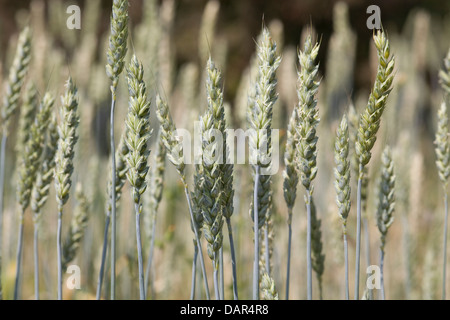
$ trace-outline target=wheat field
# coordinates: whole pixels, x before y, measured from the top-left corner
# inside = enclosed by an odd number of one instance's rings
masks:
[[[448,113],[450,105],[450,7],[444,3],[439,13],[419,6],[408,8],[401,25],[389,16],[389,6],[381,6],[380,28],[356,30],[369,16],[366,6],[345,1],[329,1],[329,33],[323,33],[323,17],[310,14],[302,26],[292,31],[292,21],[262,11],[278,4],[265,1],[256,27],[239,31],[230,18],[231,7],[242,11],[258,2],[197,1],[192,7],[183,0],[91,0],[75,4],[57,0],[31,0],[14,12],[14,18],[0,24],[3,35],[0,57],[1,112],[0,187],[0,299],[76,300],[115,299],[167,300],[192,299],[339,300],[352,299],[425,300],[446,299],[448,183],[450,164]],[[246,133],[241,146],[239,132]]]

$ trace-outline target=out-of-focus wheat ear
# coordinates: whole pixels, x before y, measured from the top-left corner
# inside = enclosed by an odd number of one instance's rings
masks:
[[[358,180],[357,201],[357,220],[356,243],[355,278],[355,300],[359,299],[360,254],[361,234],[361,194],[362,182],[364,175],[364,167],[369,163],[371,156],[371,152],[376,140],[376,135],[380,126],[381,117],[386,106],[386,102],[390,92],[391,92],[394,75],[394,67],[395,61],[393,56],[391,55],[389,41],[383,30],[378,30],[373,36],[378,58],[378,66],[376,78],[374,85],[369,97],[368,104],[359,119],[359,124],[357,137],[355,147],[359,160]]]
[[[444,60],[444,68],[439,71],[439,79],[441,86],[445,93],[447,97],[447,99],[450,99],[450,48],[445,59]],[[450,103],[450,101],[447,101],[447,103]]]
[[[77,205],[75,208],[70,227],[65,241],[63,246],[63,250],[62,267],[64,273],[67,270],[68,264],[74,260],[75,258],[82,239],[83,238],[85,229],[87,226],[89,215],[89,201],[84,193],[82,186],[79,182],[76,186],[75,194],[75,198],[77,201]]]
[[[19,37],[17,47],[12,66],[9,71],[9,77],[5,87],[5,92],[3,100],[3,107],[1,113],[1,122],[2,138],[0,148],[0,275],[1,273],[3,226],[3,212],[4,190],[5,168],[5,160],[6,146],[8,134],[8,128],[11,116],[17,108],[20,92],[31,58],[31,33],[29,27],[25,27]],[[4,299],[3,298],[2,282],[0,278],[0,300]]]
[[[278,295],[278,293],[275,286],[274,280],[266,273],[262,275],[261,283],[262,299],[263,300],[279,300]]]
[[[347,116],[344,114],[337,130],[335,143],[334,154],[335,167],[334,172],[335,180],[334,184],[336,193],[336,201],[338,208],[339,215],[342,221],[344,245],[345,265],[345,289],[346,299],[349,300],[348,257],[347,230],[347,220],[351,204],[350,197],[351,193],[350,182],[350,162],[348,158],[349,156],[349,131],[348,127]]]
[[[16,276],[14,295],[15,300],[19,298],[19,288],[21,267],[23,239],[24,219],[24,214],[30,203],[33,186],[36,182],[36,178],[40,164],[42,152],[44,147],[45,135],[50,119],[54,99],[48,92],[44,97],[36,117],[35,121],[30,128],[29,138],[21,155],[21,160],[19,160],[18,177],[17,188],[16,193],[19,206],[20,222],[19,227],[17,253]]]
[[[19,154],[24,150],[26,142],[29,137],[30,128],[33,122],[36,113],[38,108],[38,101],[37,92],[36,88],[32,82],[29,82],[26,88],[26,90],[23,98],[23,102],[20,109],[20,114],[17,135],[16,152]]]
[[[78,89],[70,76],[66,83],[66,89],[64,94],[61,98],[62,105],[60,109],[60,113],[61,121],[58,127],[59,138],[57,151],[55,157],[55,173],[54,177],[55,181],[56,197],[58,209],[57,249],[58,273],[58,300],[62,300],[62,247],[61,238],[62,224],[63,206],[68,200],[72,182],[71,178],[74,168],[73,160],[75,149],[75,145],[78,139],[77,128],[79,123],[78,106]]]
[[[396,178],[394,171],[394,165],[391,152],[389,147],[385,147],[381,159],[382,163],[381,174],[379,182],[378,191],[377,214],[377,225],[381,235],[380,253],[381,287],[381,291],[382,299],[385,300],[384,281],[384,272],[383,268],[384,264],[385,246],[387,233],[394,220],[393,214],[395,205],[395,198],[394,191]]]
[[[145,276],[145,289],[147,291],[151,275],[151,268],[153,257],[153,251],[156,234],[156,230],[157,212],[162,198],[164,183],[165,164],[166,154],[166,149],[164,144],[161,139],[161,131],[158,132],[156,147],[154,164],[151,168],[151,172],[148,184],[149,184],[150,189],[147,195],[146,199],[148,199],[147,204],[149,210],[144,218],[144,222],[148,237],[148,242],[150,243]]]
[[[54,176],[55,157],[59,135],[57,129],[56,117],[54,114],[49,123],[47,139],[43,153],[43,158],[41,166],[36,178],[36,182],[34,185],[31,197],[31,201],[30,205],[33,213],[34,231],[34,266],[35,274],[34,272],[35,282],[35,299],[39,301],[39,266],[38,243],[40,224],[42,214],[41,210],[48,198],[50,189],[50,186]]]
[[[285,169],[283,172],[283,190],[284,198],[286,202],[288,210],[288,242],[286,284],[286,300],[289,300],[290,276],[292,233],[292,216],[293,208],[295,203],[298,181],[299,180],[297,171],[298,169],[296,159],[297,159],[296,146],[297,136],[296,131],[296,127],[298,120],[297,108],[294,108],[290,117],[287,132],[287,138],[284,159]]]
[[[319,121],[319,117],[316,97],[320,82],[318,78],[318,64],[316,61],[320,45],[313,42],[310,34],[305,38],[304,51],[299,51],[298,57],[300,65],[300,69],[298,73],[298,88],[297,92],[298,98],[297,114],[300,121],[296,127],[298,137],[297,149],[298,163],[301,181],[306,190],[305,200],[307,208],[307,300],[312,300],[312,272],[311,243],[312,229],[311,202],[313,190],[312,182],[316,176],[317,172],[317,144],[318,138],[316,131]]]
[[[447,235],[448,213],[448,197],[447,193],[448,179],[450,175],[450,150],[448,125],[447,104],[446,102],[442,102],[438,112],[438,125],[435,140],[436,164],[438,169],[439,177],[442,183],[444,191],[445,219],[444,225],[443,262],[443,281],[442,296],[445,300],[446,292],[446,259]]]
[[[318,281],[319,289],[319,296],[322,301],[323,297],[323,277],[325,262],[325,255],[323,251],[322,235],[321,228],[321,220],[317,216],[317,212],[315,204],[313,198],[311,201],[311,229],[312,263],[312,267],[316,275]]]
[[[21,90],[26,73],[27,75],[28,68],[31,58],[31,32],[29,27],[25,27],[22,31],[19,36],[17,47],[12,66],[9,71],[8,81],[6,82],[5,93],[3,99],[3,106],[1,115],[3,134],[7,134],[10,118],[17,108]]]
[[[126,159],[128,170],[126,175],[132,188],[132,197],[135,205],[136,225],[136,236],[138,256],[139,284],[140,300],[145,300],[145,291],[142,248],[140,225],[140,218],[142,210],[142,206],[141,197],[147,188],[146,177],[149,169],[148,164],[149,151],[147,147],[148,140],[152,131],[150,127],[150,103],[147,97],[145,81],[143,80],[144,70],[143,66],[134,54],[127,70],[127,80],[129,95],[129,106],[126,120],[127,132],[125,141],[129,150]]]
[[[158,120],[160,124],[161,138],[166,148],[167,153],[167,157],[177,170],[184,187],[187,202],[189,210],[191,223],[193,227],[198,249],[205,289],[207,300],[211,299],[210,298],[209,290],[201,245],[199,233],[193,212],[191,196],[186,180],[185,171],[185,166],[183,152],[183,147],[176,135],[176,128],[171,116],[169,108],[166,102],[158,94],[156,97],[156,102],[157,106],[156,113]]]

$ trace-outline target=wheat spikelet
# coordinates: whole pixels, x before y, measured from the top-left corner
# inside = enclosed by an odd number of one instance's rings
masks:
[[[9,77],[6,86],[3,101],[3,107],[1,115],[2,121],[2,126],[5,133],[7,130],[11,115],[14,113],[17,107],[21,88],[31,59],[31,33],[29,27],[25,27],[22,31],[19,36],[16,53],[11,67],[9,73]]]
[[[89,215],[89,202],[84,193],[81,184],[77,184],[75,193],[75,197],[78,203],[75,209],[74,214],[72,218],[70,228],[63,246],[63,251],[62,268],[64,272],[67,269],[68,265],[75,257],[81,242],[88,221]]]
[[[124,60],[127,50],[128,26],[128,0],[114,0],[113,2],[111,20],[111,33],[109,39],[109,46],[107,52],[107,58],[106,73],[112,82],[111,89],[112,94],[114,95],[119,81],[119,76],[123,70],[124,66]]]
[[[363,113],[360,117],[359,122],[358,134],[356,144],[356,150],[359,160],[360,166],[366,166],[370,160],[371,156],[371,151],[376,140],[376,135],[380,125],[381,116],[385,108],[387,99],[390,92],[393,79],[394,59],[391,55],[389,41],[383,31],[378,31],[374,36],[374,42],[377,50],[378,58],[378,68],[375,83],[368,100],[368,104]],[[362,177],[362,172],[359,172],[359,177]]]
[[[265,272],[262,276],[261,281],[262,299],[265,300],[279,300],[278,295],[278,293],[275,286],[274,280],[266,273]]]
[[[21,209],[22,216],[30,202],[32,189],[36,179],[40,164],[42,152],[44,148],[45,136],[45,132],[49,123],[54,99],[51,94],[46,93],[43,99],[35,120],[30,129],[29,138],[26,144],[22,155],[22,159],[18,171],[19,179],[17,187],[17,196]]]

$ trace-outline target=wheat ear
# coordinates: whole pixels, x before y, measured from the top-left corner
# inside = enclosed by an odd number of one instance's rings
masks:
[[[111,176],[112,186],[116,185],[115,176],[116,178],[116,170],[114,128],[114,115],[116,100],[116,92],[120,74],[122,73],[124,66],[124,60],[127,50],[128,26],[128,0],[113,0],[112,11],[110,26],[111,32],[109,38],[109,46],[107,52],[107,59],[106,72],[111,82],[110,133],[111,159]],[[114,300],[116,292],[115,280],[116,270],[116,193],[115,188],[112,188],[110,203],[111,201],[111,253],[111,299]]]
[[[41,166],[36,178],[36,182],[32,192],[30,205],[33,213],[34,231],[34,252],[35,284],[35,299],[39,301],[39,267],[38,244],[38,237],[42,212],[41,211],[42,208],[47,201],[50,189],[50,185],[53,179],[54,175],[55,157],[59,135],[57,129],[56,117],[54,115],[49,123],[47,141],[43,153],[43,158]]]
[[[0,148],[0,274],[1,276],[2,255],[3,221],[4,182],[5,176],[5,160],[6,146],[8,134],[8,128],[11,116],[17,108],[20,92],[31,58],[31,33],[29,27],[25,27],[21,33],[20,33],[16,51],[12,65],[9,71],[9,77],[5,87],[5,94],[3,100],[3,106],[1,114],[1,120],[2,138]],[[2,282],[0,278],[0,300],[4,299],[3,298]]]
[[[156,114],[160,124],[162,140],[167,150],[167,157],[177,170],[179,174],[184,187],[186,199],[187,200],[190,216],[191,223],[193,227],[198,249],[204,282],[206,295],[208,300],[210,299],[209,291],[206,272],[198,229],[195,220],[192,205],[191,198],[186,180],[185,171],[185,167],[182,144],[178,140],[176,133],[176,128],[171,116],[167,103],[157,94],[156,100],[157,106]]]
[[[29,207],[33,186],[36,182],[36,178],[40,164],[42,152],[44,148],[45,136],[46,131],[49,124],[54,99],[51,94],[47,93],[44,97],[34,123],[30,129],[30,135],[23,152],[18,171],[17,197],[19,205],[20,220],[17,253],[16,274],[16,278],[14,295],[14,299],[18,299],[20,274],[22,255],[24,219],[25,210]]]
[[[307,299],[312,300],[312,269],[311,246],[312,229],[311,202],[313,191],[312,182],[317,173],[317,165],[316,161],[317,155],[317,144],[318,138],[316,134],[316,130],[319,120],[316,96],[320,82],[317,78],[318,70],[318,65],[315,61],[318,55],[319,47],[318,43],[313,44],[309,34],[305,41],[304,50],[299,52],[300,71],[298,73],[298,111],[299,123],[296,128],[298,137],[297,149],[300,175],[300,180],[305,188],[306,192],[305,200],[307,208]]]
[[[381,175],[379,184],[379,188],[377,208],[377,225],[381,234],[380,255],[380,267],[381,271],[380,275],[381,285],[381,291],[382,299],[385,300],[384,279],[384,272],[383,268],[384,264],[385,246],[387,233],[394,220],[393,215],[395,203],[394,189],[395,185],[395,181],[394,166],[390,149],[387,146],[382,153],[382,164]]]
[[[253,300],[259,300],[259,229],[266,223],[266,219],[270,214],[272,198],[271,185],[271,176],[260,171],[270,169],[271,141],[271,136],[273,107],[278,97],[276,90],[277,79],[276,78],[276,72],[282,59],[276,53],[276,44],[272,39],[268,29],[264,26],[258,40],[257,47],[257,60],[258,70],[254,87],[254,94],[249,94],[248,120],[250,127],[253,131],[249,138],[249,153],[251,162],[254,166],[255,170],[254,175],[254,196],[252,206],[252,217],[254,224],[254,245],[253,292]],[[266,147],[265,154],[261,152]],[[270,272],[269,267],[266,272]],[[268,256],[268,247],[266,253]],[[265,236],[268,237],[267,231]]]
[[[391,55],[389,41],[384,32],[379,30],[374,35],[373,39],[377,50],[378,60],[378,66],[376,78],[373,88],[369,97],[368,104],[364,111],[361,115],[359,121],[359,125],[355,148],[359,161],[357,200],[357,221],[356,244],[355,277],[355,300],[359,299],[360,257],[361,229],[361,194],[362,182],[364,175],[364,168],[370,160],[371,156],[371,151],[376,140],[376,135],[380,126],[381,116],[386,106],[386,101],[391,90],[394,74],[394,59]]]
[[[71,177],[74,167],[73,162],[75,147],[78,137],[76,131],[79,123],[78,108],[78,98],[77,89],[70,76],[66,84],[66,89],[64,94],[61,98],[62,105],[60,110],[61,122],[58,127],[59,137],[57,151],[55,157],[55,181],[56,197],[58,209],[57,249],[58,271],[58,300],[62,300],[62,257],[61,238],[62,222],[63,206],[68,201],[70,189],[72,182]]]
[[[19,155],[24,149],[27,141],[30,135],[29,132],[30,127],[31,127],[36,114],[39,102],[38,101],[37,92],[36,88],[32,82],[29,82],[26,88],[26,90],[23,98],[23,102],[20,109],[20,115],[18,127],[18,134],[16,147],[16,151]]]
[[[349,154],[349,134],[347,116],[344,114],[337,130],[335,143],[334,154],[335,167],[334,172],[335,180],[334,184],[336,192],[336,202],[338,206],[338,211],[342,222],[343,232],[345,264],[345,291],[346,299],[349,300],[348,258],[347,229],[347,220],[350,209],[350,188],[350,162],[348,158]]]

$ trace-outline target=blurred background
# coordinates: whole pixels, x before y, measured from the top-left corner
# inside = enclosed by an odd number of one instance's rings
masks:
[[[263,24],[268,26],[282,60],[277,76],[279,98],[274,109],[274,128],[280,128],[280,170],[273,178],[273,277],[281,299],[284,299],[287,235],[287,212],[282,189],[283,156],[287,123],[297,99],[297,50],[302,49],[304,36],[310,31],[321,44],[318,58],[321,78],[318,105],[321,121],[319,127],[319,171],[315,185],[315,198],[318,216],[321,220],[323,251],[326,257],[323,278],[323,295],[325,299],[340,299],[344,297],[342,237],[333,184],[333,146],[337,123],[351,105],[360,113],[366,105],[376,72],[377,60],[372,38],[373,31],[366,27],[368,1],[266,0],[129,0],[130,29],[127,62],[134,51],[144,65],[146,82],[153,102],[157,91],[167,98],[177,127],[193,130],[193,123],[206,108],[204,67],[210,54],[222,71],[227,117],[232,128],[246,128],[247,94],[252,81],[255,43]],[[443,193],[437,174],[433,144],[437,109],[444,97],[437,78],[450,45],[450,1],[389,0],[376,2],[381,11],[382,25],[388,35],[396,62],[394,85],[370,163],[365,215],[368,225],[369,247],[363,247],[362,271],[368,265],[378,263],[379,232],[375,220],[376,178],[379,174],[380,152],[388,143],[393,149],[397,168],[396,219],[388,236],[385,273],[387,299],[438,299],[441,288]],[[58,97],[62,94],[65,80],[70,73],[79,87],[81,116],[73,185],[79,184],[89,200],[89,222],[74,263],[80,266],[82,274],[82,290],[65,290],[64,297],[68,299],[94,299],[102,242],[109,159],[108,127],[110,98],[109,83],[105,69],[112,1],[0,0],[0,60],[2,83],[6,80],[16,46],[18,32],[29,24],[33,33],[32,63],[27,79],[35,84],[41,97],[48,90]],[[191,265],[193,252],[192,237],[182,186],[172,165],[167,160],[163,197],[158,213],[156,233],[152,234],[150,224],[146,221],[144,247],[147,253],[152,235],[156,238],[150,299],[189,299]],[[249,212],[252,190],[252,179],[249,165],[235,165],[235,212],[232,219],[236,241],[240,297],[251,298],[252,228]],[[118,299],[136,299],[138,295],[133,213],[129,187],[127,183],[119,207]],[[15,171],[17,156],[14,152],[16,133],[12,128],[8,144],[3,243],[3,281],[6,298],[11,298],[14,280],[17,219],[15,193]],[[56,295],[56,211],[53,184],[41,229],[41,293],[43,299],[54,299]],[[291,299],[306,299],[305,241],[306,237],[306,216],[303,200],[304,188],[299,185],[294,217],[293,259],[291,273]],[[22,299],[33,299],[32,244],[32,216],[27,214],[22,289]],[[119,85],[116,125],[117,137],[123,132],[128,94],[123,76]],[[81,8],[81,30],[71,30],[66,27],[67,7],[74,4]],[[226,299],[232,299],[231,271],[228,239],[224,237]],[[353,207],[349,220],[350,270],[353,281],[355,212]],[[77,202],[72,195],[63,221],[65,234]],[[158,124],[152,107],[152,151],[157,136]],[[203,297],[199,272],[197,296]],[[108,297],[108,272],[103,297]],[[188,173],[192,189],[192,168],[188,167]],[[356,191],[356,181],[352,178],[352,189]]]

